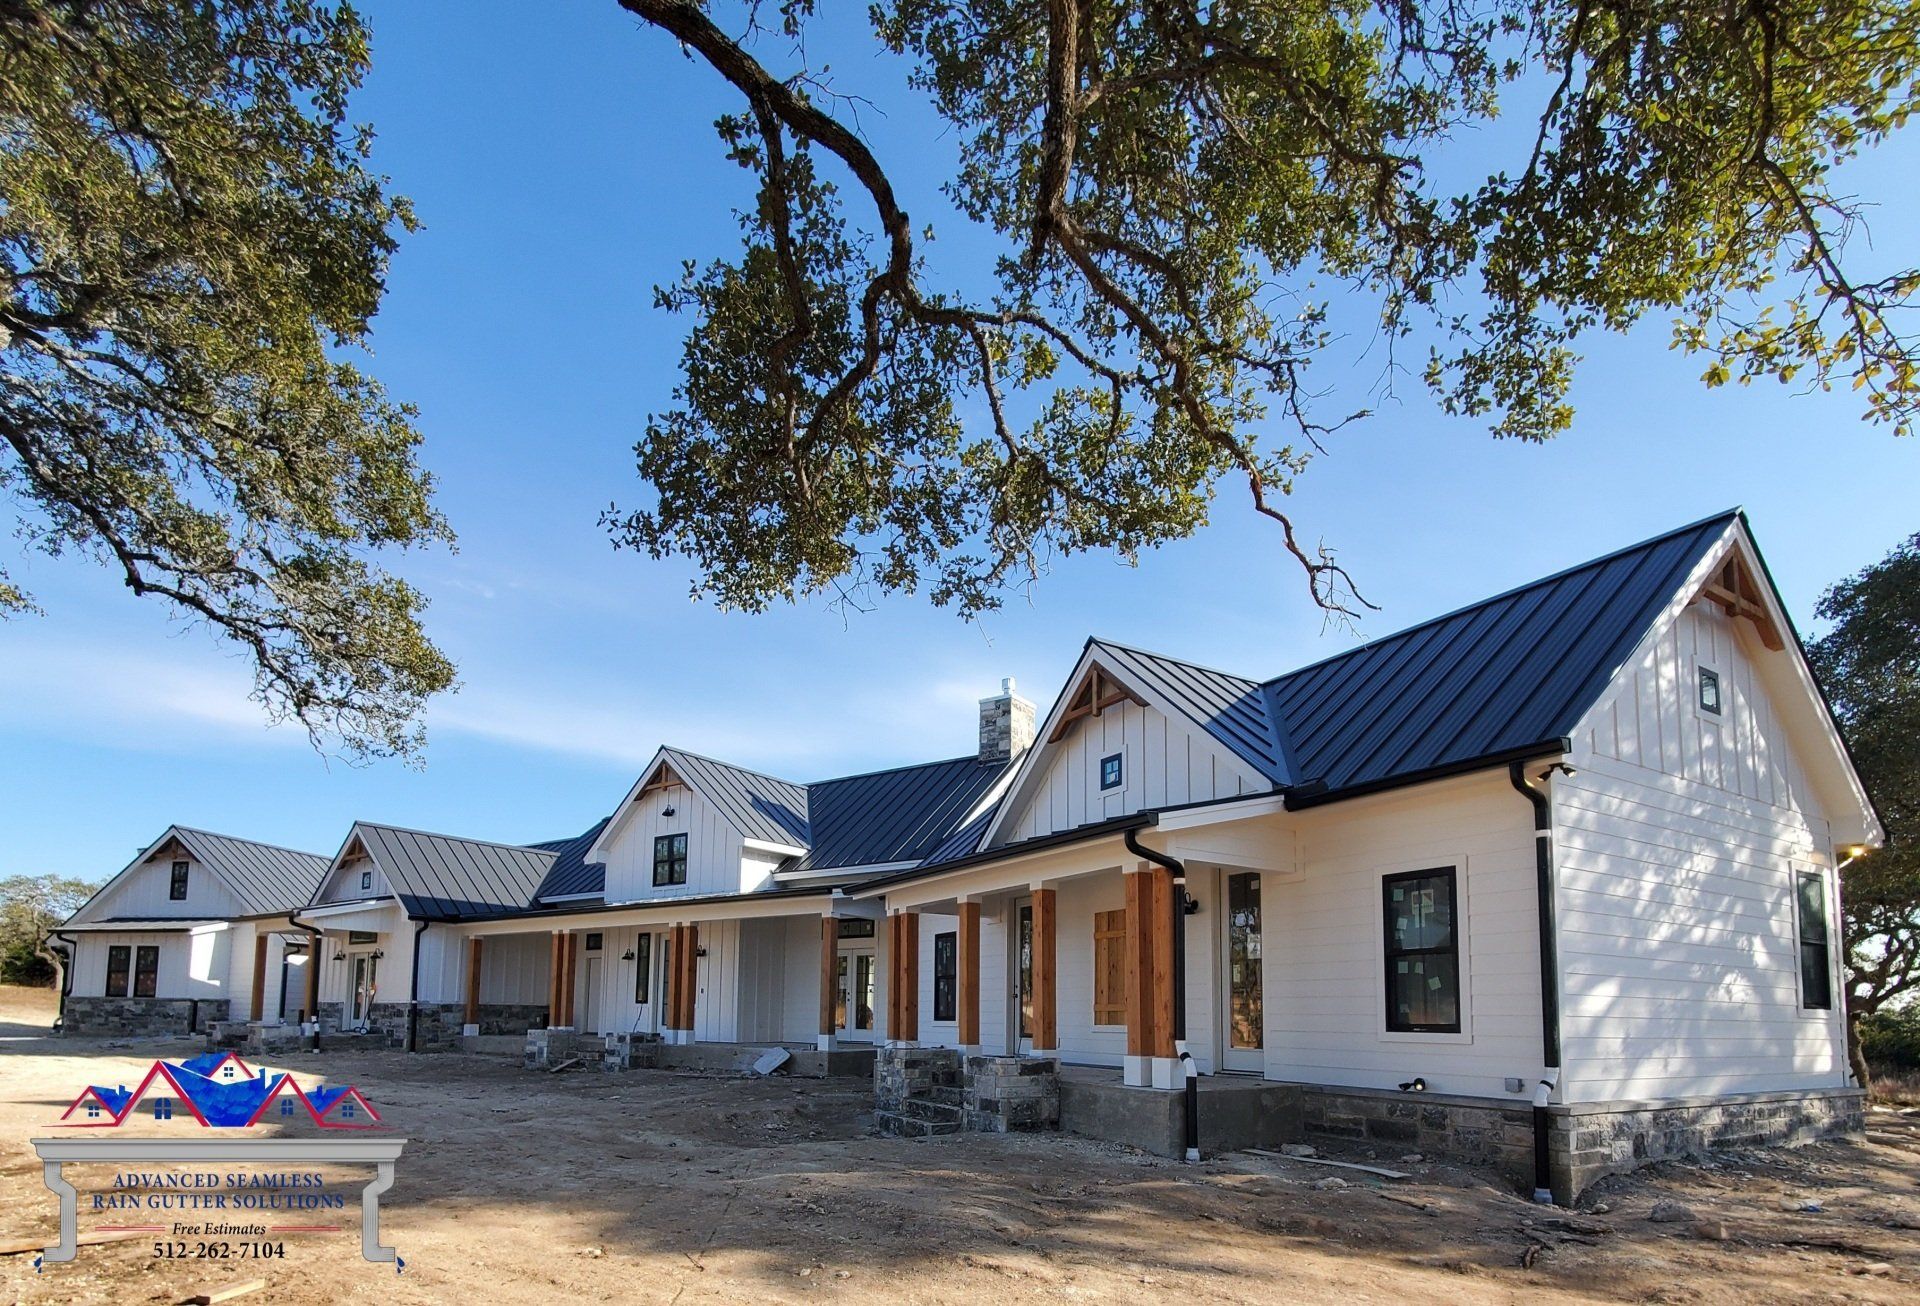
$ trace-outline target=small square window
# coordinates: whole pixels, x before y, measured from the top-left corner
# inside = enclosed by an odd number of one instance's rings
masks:
[[[585,939],[585,951],[601,951],[603,946],[603,935],[599,932],[587,932]]]
[[[170,1099],[166,1097],[161,1097],[156,1099],[153,1105],[153,1118],[157,1120],[170,1120],[173,1116],[173,1105]]]
[[[1100,782],[1102,791],[1121,787],[1123,780],[1122,754],[1114,754],[1102,758],[1100,765]]]
[[[1699,706],[1702,711],[1715,715],[1722,714],[1722,704],[1720,678],[1717,672],[1703,666],[1699,668],[1699,691],[1698,696]]]
[[[362,891],[370,891],[373,886],[373,878],[371,870],[366,870],[361,873],[360,880],[360,887]]]
[[[283,1099],[280,1104],[280,1114],[284,1117],[290,1117],[294,1115],[295,1109],[295,1105],[291,1099]]]
[[[87,1105],[87,1116],[90,1118],[98,1118],[100,1114],[100,1106],[98,1102],[90,1101]]]
[[[186,900],[188,887],[189,863],[185,861],[176,861],[171,864],[170,873],[169,899],[173,901]]]

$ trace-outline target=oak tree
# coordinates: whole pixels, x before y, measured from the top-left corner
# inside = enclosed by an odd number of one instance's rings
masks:
[[[1518,439],[1547,440],[1574,420],[1568,394],[1581,338],[1663,320],[1710,385],[1770,378],[1800,386],[1858,388],[1868,416],[1906,433],[1920,398],[1914,336],[1900,328],[1920,275],[1870,266],[1859,232],[1864,205],[1835,170],[1903,125],[1913,106],[1920,25],[1912,0],[1234,0],[877,0],[871,32],[960,143],[946,199],[999,244],[994,264],[936,276],[894,171],[859,132],[859,104],[806,58],[813,26],[849,23],[859,7],[790,0],[720,6],[689,0],[619,0],[737,92],[740,108],[718,122],[725,149],[754,179],[739,255],[687,270],[657,301],[691,316],[675,401],[651,419],[636,452],[652,501],[605,515],[617,543],[695,562],[695,591],[748,611],[807,592],[922,589],[972,615],[1059,555],[1099,548],[1130,554],[1195,532],[1225,484],[1269,517],[1324,607],[1350,613],[1360,602],[1337,558],[1299,533],[1282,504],[1327,432],[1365,407],[1312,373],[1331,345],[1330,297],[1367,304],[1393,367],[1419,372],[1445,409]]]
[[[1885,844],[1852,861],[1843,872],[1842,903],[1850,1052],[1862,1085],[1870,1082],[1860,1053],[1859,1020],[1912,1002],[1920,993],[1920,535],[1914,535],[1882,559],[1825,591],[1816,612],[1832,628],[1808,650],[1885,830]]]
[[[350,755],[412,754],[420,745],[419,704],[452,682],[453,667],[421,632],[422,595],[377,565],[378,550],[451,539],[417,459],[413,415],[351,361],[380,302],[388,259],[412,214],[367,163],[370,134],[346,119],[347,99],[368,68],[367,30],[351,8],[301,0],[0,0],[0,491],[17,507],[18,535],[27,548],[99,559],[136,595],[152,595],[245,648],[254,667],[256,696],[274,718],[294,720]],[[32,608],[32,597],[0,570],[0,615]]]

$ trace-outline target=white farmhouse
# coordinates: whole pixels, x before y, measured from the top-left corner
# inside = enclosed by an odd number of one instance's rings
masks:
[[[884,1118],[902,1132],[1051,1123],[1172,1153],[1341,1135],[1493,1164],[1564,1201],[1597,1175],[1712,1143],[1792,1140],[1859,1125],[1862,1092],[1849,1081],[1836,930],[1839,865],[1881,831],[1742,515],[1730,511],[1270,680],[1219,671],[1095,639],[1043,714],[1006,685],[982,704],[976,754],[803,784],[663,747],[612,812],[577,838],[517,847],[359,823],[281,932],[311,940],[295,1013],[417,1049],[500,1032],[645,1050],[656,1064],[728,1064],[742,1046],[786,1045],[802,1074],[877,1067]],[[229,948],[223,998],[252,985],[256,1022],[288,1011]],[[246,928],[259,900],[166,924],[173,933]],[[111,906],[117,879],[67,927],[95,932],[149,905]],[[100,961],[83,945],[69,1013],[103,996]],[[163,970],[146,996],[181,999]]]

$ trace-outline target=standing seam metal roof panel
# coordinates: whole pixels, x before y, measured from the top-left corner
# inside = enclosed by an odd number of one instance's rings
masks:
[[[250,915],[283,914],[297,909],[310,901],[330,861],[324,856],[178,825],[171,827],[173,834],[231,887]]]
[[[808,809],[813,842],[809,852],[787,869],[813,869],[881,864],[922,858],[951,834],[955,824],[965,819],[1006,770],[1009,763],[984,763],[971,756],[818,782],[808,786]]]
[[[527,909],[552,866],[556,855],[551,851],[440,835],[362,822],[356,824],[355,832],[388,879],[410,916],[440,919],[498,915]]]
[[[662,755],[674,769],[711,801],[749,838],[806,848],[810,841],[806,787],[794,783],[670,747],[662,749]]]

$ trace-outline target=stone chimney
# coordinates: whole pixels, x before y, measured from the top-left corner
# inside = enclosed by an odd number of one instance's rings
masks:
[[[1002,680],[999,696],[979,700],[979,761],[984,762],[1005,762],[1020,755],[1034,743],[1036,732],[1036,710],[1034,704],[1017,695],[1013,677]]]

